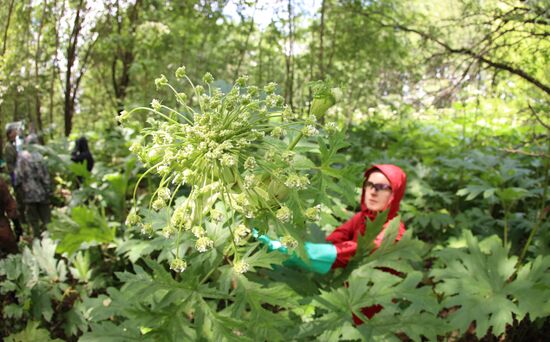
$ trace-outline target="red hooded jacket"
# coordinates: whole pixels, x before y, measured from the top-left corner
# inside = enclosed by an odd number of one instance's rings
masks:
[[[332,243],[336,246],[337,252],[337,257],[332,267],[334,268],[341,267],[345,267],[350,259],[355,254],[357,247],[357,241],[359,234],[364,234],[366,228],[365,224],[367,216],[371,220],[375,219],[377,213],[369,210],[366,205],[365,200],[365,186],[363,186],[361,201],[361,211],[356,214],[349,220],[333,231],[325,240]],[[389,164],[379,164],[367,169],[364,176],[366,182],[370,174],[375,171],[381,172],[390,182],[392,189],[392,194],[388,206],[390,208],[387,221],[383,229],[374,241],[377,247],[379,247],[385,234],[385,230],[390,220],[396,216],[400,206],[400,202],[404,194],[406,183],[406,175],[399,167]],[[405,231],[405,226],[401,221],[396,241],[400,240]]]
[[[326,240],[334,244],[337,251],[337,256],[332,268],[345,267],[350,259],[356,253],[358,236],[365,233],[366,227],[365,223],[367,216],[372,222],[378,213],[369,210],[366,205],[365,200],[365,184],[363,184],[361,200],[361,211],[356,214],[349,220],[336,229],[328,236]],[[389,211],[388,218],[382,230],[375,239],[375,246],[379,247],[384,236],[389,221],[394,218],[399,210],[401,198],[403,198],[406,186],[406,175],[399,167],[389,164],[379,164],[367,169],[364,176],[364,183],[366,182],[370,174],[375,171],[381,172],[390,182],[392,189],[392,194],[388,203]],[[374,305],[361,310],[369,319],[384,308],[380,305]],[[405,231],[404,225],[401,221],[396,241],[400,240]],[[356,325],[360,325],[364,322],[355,315],[352,316]],[[387,268],[380,268],[383,270],[395,274],[399,274],[395,270]]]

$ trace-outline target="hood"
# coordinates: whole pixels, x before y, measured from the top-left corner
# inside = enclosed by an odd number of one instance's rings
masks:
[[[400,206],[400,202],[404,195],[406,184],[406,175],[402,169],[392,164],[380,164],[378,165],[374,165],[365,171],[361,200],[361,209],[370,219],[374,219],[376,213],[370,211],[367,207],[365,201],[365,189],[364,185],[371,173],[375,171],[381,172],[390,182],[392,189],[392,195],[388,204],[389,210],[388,220],[393,219],[398,213]]]

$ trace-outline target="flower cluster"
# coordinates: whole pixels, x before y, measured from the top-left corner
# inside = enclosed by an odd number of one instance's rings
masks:
[[[143,223],[141,226],[141,234],[150,237],[152,237],[154,233],[154,229],[151,223]]]
[[[318,221],[320,218],[321,207],[320,205],[316,205],[316,206],[306,209],[305,213],[304,214],[307,219],[311,221]]]
[[[141,222],[141,218],[138,214],[136,209],[134,208],[132,208],[127,217],[125,223],[128,227],[134,226],[140,223]]]
[[[262,88],[248,85],[248,77],[244,76],[238,78],[231,89],[225,93],[214,86],[214,77],[209,73],[204,74],[201,85],[194,85],[189,78],[185,66],[180,66],[175,72],[175,80],[188,83],[189,88],[184,91],[170,84],[167,76],[161,75],[154,82],[156,87],[174,92],[175,101],[153,99],[149,107],[141,107],[119,113],[118,120],[123,124],[130,124],[134,110],[149,112],[140,138],[133,142],[130,149],[147,169],[144,173],[148,175],[156,174],[160,180],[159,187],[149,200],[149,207],[163,215],[171,212],[174,203],[172,214],[165,226],[157,231],[164,237],[179,241],[182,236],[195,239],[195,249],[202,254],[215,246],[204,228],[210,223],[229,225],[229,218],[236,216],[238,222],[244,222],[235,227],[232,238],[236,244],[243,245],[251,235],[248,219],[261,218],[275,219],[280,223],[292,223],[294,211],[289,208],[291,191],[308,189],[310,185],[309,175],[316,171],[301,170],[298,165],[299,155],[304,149],[295,148],[301,140],[319,134],[319,124],[314,114],[299,120],[301,114],[293,112],[290,106],[284,106],[284,99],[279,93],[277,84],[271,82]],[[140,227],[143,234],[152,236],[157,232],[150,223],[143,223],[138,211],[132,208],[126,220],[126,225]],[[187,266],[183,259],[175,258],[170,265],[171,269],[181,273]],[[304,215],[309,220],[319,220],[320,207],[306,209]],[[233,265],[236,273],[246,273],[250,266],[245,261],[238,261]],[[288,248],[295,248],[298,242],[289,235],[282,239]],[[176,198],[184,189],[191,189],[184,199]],[[225,214],[216,209],[220,201],[224,204]],[[327,124],[326,129],[335,131],[338,127]],[[171,108],[170,103],[175,103],[176,107]]]
[[[310,184],[309,180],[307,176],[302,176],[295,174],[290,174],[284,183],[287,187],[295,189],[302,190],[306,189],[309,184]]]
[[[249,271],[250,269],[250,264],[245,261],[237,261],[233,266],[233,268],[236,273],[243,274]]]
[[[242,224],[241,224],[236,227],[236,228],[234,232],[234,242],[238,244],[249,237],[251,233],[251,231],[246,225]]]
[[[290,249],[295,249],[298,245],[298,243],[296,239],[289,235],[285,235],[287,236],[283,236],[280,240],[281,244]]]
[[[280,221],[284,223],[289,222],[292,218],[292,213],[288,207],[286,206],[282,206],[276,213],[276,218]]]
[[[178,258],[174,258],[170,264],[170,269],[176,272],[180,273],[184,271],[187,267],[187,263],[185,260]]]
[[[195,248],[198,249],[196,250],[202,253],[207,251],[212,248],[213,248],[213,242],[209,237],[205,236],[202,236],[198,238],[195,244]]]

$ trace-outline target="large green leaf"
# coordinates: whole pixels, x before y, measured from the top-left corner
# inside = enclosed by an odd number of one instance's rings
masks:
[[[550,293],[547,283],[548,277],[542,276],[548,269],[548,259],[538,259],[532,264],[521,268],[516,279],[511,278],[515,272],[517,257],[508,257],[509,249],[502,246],[501,240],[495,236],[489,238],[479,243],[470,231],[465,231],[466,248],[453,248],[449,247],[435,253],[441,263],[440,267],[433,268],[431,274],[437,282],[436,291],[444,296],[442,303],[447,308],[458,307],[456,311],[449,314],[449,321],[452,326],[462,332],[466,331],[472,322],[476,321],[476,335],[481,338],[492,328],[492,333],[497,336],[503,334],[507,324],[512,324],[515,315],[519,318],[524,317],[528,310],[532,309],[535,317],[548,313],[548,301],[543,301],[541,308],[533,310],[535,302],[547,297]]]
[[[99,211],[99,209],[92,207],[78,206],[71,209],[70,216],[60,213],[58,218],[51,223],[48,228],[54,239],[59,239],[60,241],[57,247],[59,253],[67,253],[72,254],[80,248],[84,248],[90,244],[110,243],[114,240],[116,232],[115,227],[112,227],[103,215]]]
[[[39,328],[40,323],[37,321],[29,321],[26,326],[24,330],[6,337],[4,342],[27,342],[31,341],[54,342],[60,342],[63,340],[57,339],[51,339],[50,336],[49,331],[43,328]]]

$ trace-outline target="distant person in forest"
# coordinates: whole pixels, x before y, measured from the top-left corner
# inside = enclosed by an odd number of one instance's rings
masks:
[[[22,150],[19,154],[15,171],[16,181],[17,186],[20,186],[22,190],[23,202],[25,203],[27,223],[31,226],[35,238],[40,236],[41,232],[46,229],[46,225],[51,221],[51,211],[49,203],[50,195],[52,190],[50,177],[46,163],[42,155],[31,147],[38,142],[36,135],[29,135],[25,140]]]
[[[334,230],[326,239],[327,243],[306,243],[305,248],[310,263],[306,263],[293,254],[284,264],[290,266],[294,266],[323,274],[340,267],[346,267],[350,259],[357,252],[357,243],[359,235],[363,235],[368,228],[366,224],[366,217],[373,221],[382,211],[389,210],[387,218],[382,230],[374,240],[377,249],[381,244],[389,221],[396,217],[406,188],[406,175],[402,169],[394,165],[388,164],[380,164],[371,167],[365,171],[361,200],[361,210],[346,222]],[[268,246],[269,250],[277,250],[288,253],[287,247],[282,245],[280,241],[272,240],[264,234],[257,238]],[[370,319],[383,308],[379,305],[373,305],[362,309],[362,313]],[[404,224],[400,222],[396,241],[400,240],[406,230]],[[380,270],[394,274],[399,274],[395,270],[385,267],[379,267]],[[364,322],[358,317],[353,315],[354,322],[358,325]]]
[[[78,163],[85,163],[88,173],[92,171],[94,164],[94,160],[91,152],[89,149],[88,142],[86,137],[82,136],[75,141],[75,146],[71,154],[71,160]],[[79,185],[83,183],[83,178],[79,175],[78,180]]]
[[[17,241],[22,234],[22,230],[18,220],[18,216],[16,207],[16,203],[9,191],[7,184],[0,177],[0,258],[7,254],[18,252]],[[11,230],[9,219],[14,223],[15,233]]]
[[[4,156],[6,165],[6,169],[10,177],[10,181],[15,193],[16,200],[17,206],[19,213],[18,215],[23,222],[24,220],[24,203],[22,199],[22,193],[21,188],[16,186],[16,181],[15,170],[17,161],[18,153],[16,142],[17,138],[20,133],[19,125],[13,124],[8,125],[6,131],[7,143],[3,151]]]

